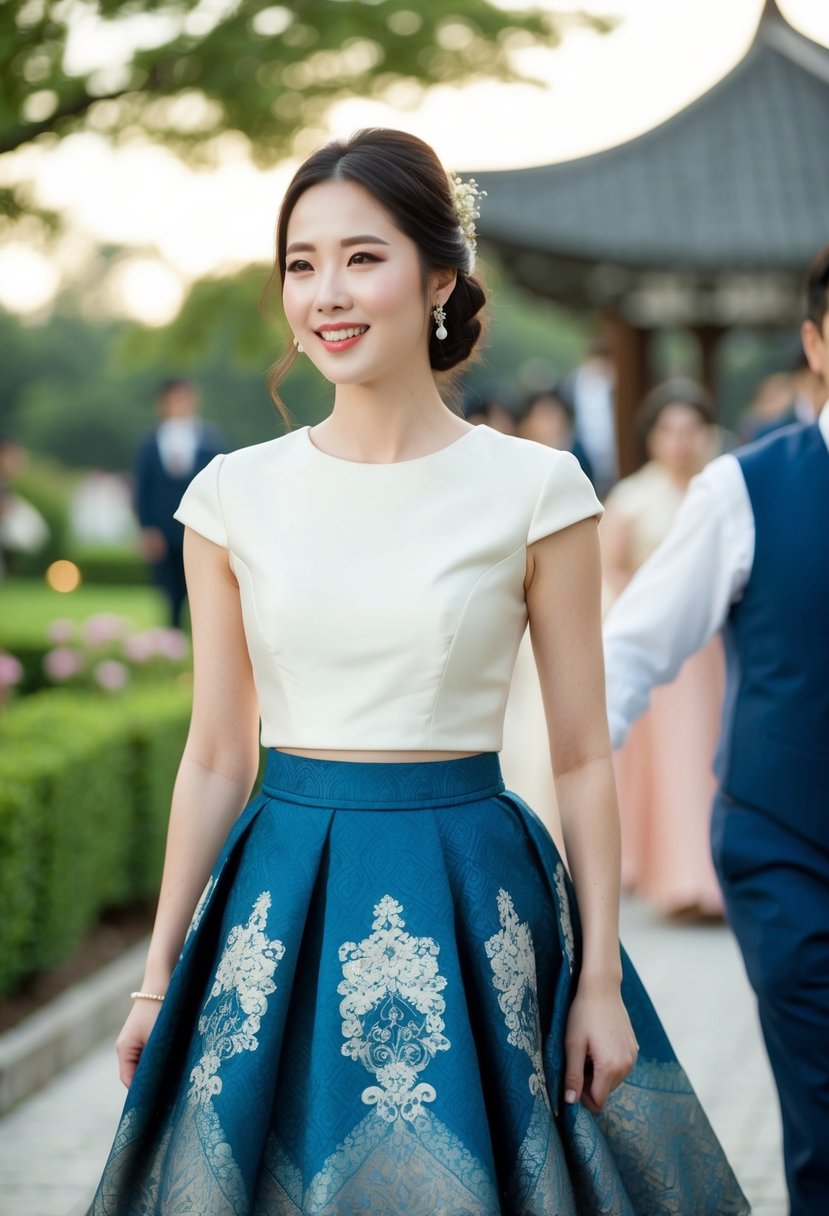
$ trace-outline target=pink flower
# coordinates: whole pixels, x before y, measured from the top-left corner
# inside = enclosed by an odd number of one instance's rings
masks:
[[[189,645],[186,635],[180,630],[171,628],[159,630],[157,638],[157,653],[169,660],[174,662],[184,660],[189,655]]]
[[[85,623],[83,632],[86,642],[92,645],[99,645],[108,643],[123,637],[127,629],[127,622],[122,618],[112,613],[100,613],[89,618]]]
[[[132,635],[124,640],[122,651],[124,657],[130,662],[142,664],[152,658],[156,651],[152,630],[147,630]]]
[[[53,621],[49,626],[47,632],[47,636],[49,641],[56,645],[62,645],[72,641],[75,636],[76,630],[75,622],[67,618],[60,618]]]
[[[176,662],[186,658],[189,653],[189,644],[186,636],[181,630],[153,627],[134,634],[125,640],[123,646],[123,656],[131,662],[144,663],[155,656]]]
[[[5,652],[0,651],[0,688],[6,688],[12,685],[19,683],[23,675],[23,667],[19,660],[13,656]]]
[[[68,647],[57,647],[45,655],[43,661],[43,666],[46,673],[51,680],[58,681],[66,680],[77,674],[83,669],[84,663],[83,656],[78,650]]]
[[[110,692],[117,691],[124,687],[130,677],[126,665],[115,660],[104,660],[96,665],[93,670],[93,675],[96,682],[102,689]]]

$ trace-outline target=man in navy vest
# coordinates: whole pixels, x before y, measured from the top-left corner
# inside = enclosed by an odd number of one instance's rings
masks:
[[[170,622],[174,628],[180,627],[186,592],[183,559],[183,526],[172,517],[191,479],[217,454],[223,450],[221,437],[216,429],[204,423],[198,416],[198,397],[196,386],[187,379],[170,379],[160,386],[157,404],[160,420],[157,428],[144,437],[138,451],[135,467],[135,505],[141,529],[141,550],[151,568],[154,580],[168,599]]]
[[[609,720],[615,747],[621,746],[632,722],[646,709],[652,686],[672,680],[685,660],[721,629],[726,647],[728,673],[721,737],[715,767],[719,782],[712,818],[713,854],[726,905],[757,998],[761,1024],[780,1099],[791,1216],[829,1215],[829,402],[813,424],[789,426],[741,450],[713,461],[692,483],[672,531],[615,604],[605,628]],[[814,260],[807,278],[808,316],[802,327],[803,350],[829,395],[829,245]]]

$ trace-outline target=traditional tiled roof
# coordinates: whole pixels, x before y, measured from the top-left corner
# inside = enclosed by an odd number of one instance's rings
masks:
[[[479,225],[480,235],[498,246],[553,255],[556,260],[597,263],[636,270],[665,267],[680,271],[800,270],[829,237],[829,50],[790,27],[772,0],[767,0],[753,43],[744,58],[719,83],[679,113],[643,135],[601,153],[563,163],[523,170],[474,174],[487,195]]]

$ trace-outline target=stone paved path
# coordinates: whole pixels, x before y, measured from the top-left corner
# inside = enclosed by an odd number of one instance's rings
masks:
[[[665,924],[638,902],[626,901],[623,910],[623,936],[628,950],[652,996],[675,1047],[700,1096],[758,1216],[787,1216],[780,1154],[779,1118],[770,1074],[761,1043],[753,1001],[733,938],[723,926],[688,927]],[[0,1121],[0,1216],[80,1216],[86,1210],[111,1142],[125,1094],[117,1078],[113,1045],[108,1041]]]

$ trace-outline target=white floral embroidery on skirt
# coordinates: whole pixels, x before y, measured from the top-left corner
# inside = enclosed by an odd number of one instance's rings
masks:
[[[435,1087],[416,1079],[439,1051],[448,1051],[452,1045],[443,1033],[445,1002],[441,994],[447,982],[438,969],[439,944],[431,937],[417,937],[406,931],[402,904],[386,893],[374,907],[373,932],[358,943],[347,941],[338,948],[343,977],[338,985],[344,1042],[341,1052],[369,1070],[380,1083],[363,1089],[362,1100],[373,1108],[331,1154],[303,1192],[301,1173],[275,1133],[270,1134],[265,1148],[263,1177],[256,1197],[255,1216],[328,1216],[357,1210],[391,1216],[428,1215],[463,1212],[469,1216],[493,1216],[501,1210],[491,1176],[457,1136],[424,1106],[436,1098]]]
[[[502,929],[484,943],[493,971],[493,985],[499,994],[498,1001],[504,1016],[508,1032],[508,1042],[525,1052],[531,1061],[533,1070],[529,1078],[529,1088],[533,1095],[539,1094],[549,1110],[550,1106],[542,1058],[542,1044],[534,948],[529,924],[519,920],[510,894],[502,888],[499,892],[497,902]]]
[[[435,1101],[435,1088],[425,1083],[415,1084],[418,1073],[424,1070],[437,1052],[450,1049],[450,1041],[443,1035],[445,1002],[439,993],[446,987],[446,979],[439,974],[437,962],[439,947],[432,937],[416,937],[405,931],[401,905],[388,894],[374,907],[373,933],[358,944],[345,941],[338,951],[344,977],[337,987],[341,997],[342,1032],[348,1041],[342,1045],[343,1054],[361,1063],[378,1078],[379,1085],[365,1088],[361,1098],[388,1121],[416,1118],[422,1111],[422,1103]]]

